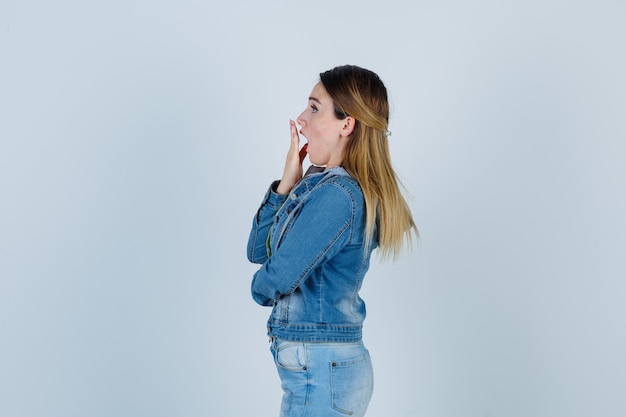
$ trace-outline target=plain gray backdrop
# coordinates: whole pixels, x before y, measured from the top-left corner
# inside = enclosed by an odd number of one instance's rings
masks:
[[[269,311],[253,303],[248,287],[256,266],[246,262],[245,248],[251,220],[270,181],[280,176],[289,141],[289,119],[298,117],[320,72],[341,64],[358,64],[379,73],[391,93],[391,154],[422,237],[397,263],[374,261],[362,294],[369,307],[363,337],[373,356],[376,385],[368,416],[437,417],[621,417],[626,414],[626,264],[626,126],[626,60],[624,52],[626,6],[621,1],[494,1],[235,1],[0,1],[0,414],[4,417],[277,416],[281,393],[264,330]]]

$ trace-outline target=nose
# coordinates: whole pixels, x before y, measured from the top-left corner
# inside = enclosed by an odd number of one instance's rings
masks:
[[[305,117],[304,117],[306,110],[305,110],[297,117],[296,121],[300,126],[304,127],[306,123]]]

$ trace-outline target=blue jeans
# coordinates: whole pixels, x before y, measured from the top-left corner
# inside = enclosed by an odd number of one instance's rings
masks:
[[[348,416],[357,417],[364,416],[373,392],[373,371],[369,353],[361,341],[348,343],[336,342],[292,342],[273,338],[271,349],[284,392],[281,407],[280,417],[315,417]]]

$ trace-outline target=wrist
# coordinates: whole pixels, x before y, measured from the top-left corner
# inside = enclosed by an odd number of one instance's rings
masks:
[[[291,190],[293,188],[293,184],[291,185],[282,180],[281,180],[276,187],[275,191],[279,194],[284,195],[288,194]]]

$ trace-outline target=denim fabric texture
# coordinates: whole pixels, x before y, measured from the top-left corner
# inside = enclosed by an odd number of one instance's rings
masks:
[[[284,392],[281,404],[280,417],[301,417],[305,416],[318,417],[346,416],[359,417],[365,415],[373,390],[373,371],[369,354],[362,342],[339,343],[293,342],[273,339],[271,349]]]
[[[369,266],[371,251],[377,246],[374,238],[366,254],[364,247],[365,225],[365,202],[359,185],[342,167],[336,167],[321,173],[312,174],[301,179],[287,196],[275,193],[276,181],[270,186],[254,219],[248,243],[248,257],[251,262],[263,264],[254,275],[251,287],[253,299],[260,305],[273,307],[268,323],[268,335],[290,341],[349,342],[361,340],[363,323],[366,313],[365,304],[358,294]]]

